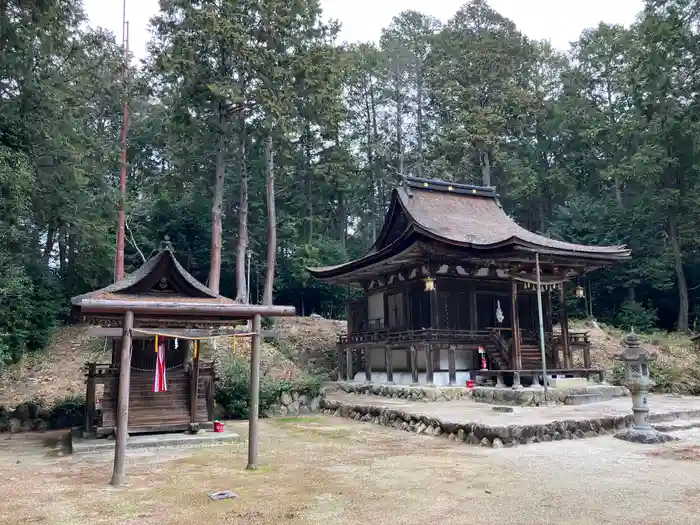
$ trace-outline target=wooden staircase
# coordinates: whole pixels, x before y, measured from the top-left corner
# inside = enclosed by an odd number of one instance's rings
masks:
[[[486,352],[490,360],[492,367],[498,370],[506,370],[510,369],[509,362],[509,354],[510,352],[508,343],[497,333],[493,332],[490,337],[490,340],[483,345]]]
[[[154,376],[154,372],[139,372],[132,369],[130,387],[128,429],[129,433],[161,432],[181,430],[186,430],[190,424],[189,395],[190,375],[182,369],[167,371],[167,391],[158,393],[152,392]],[[118,390],[118,376],[113,381],[105,382],[103,401],[102,426],[97,433],[104,433],[116,426]],[[200,423],[210,420],[207,400],[209,383],[214,377],[207,374],[208,370],[200,370],[197,401],[197,418]]]
[[[542,368],[541,350],[538,343],[528,342],[523,342],[521,345],[521,352],[522,370],[537,370]],[[546,352],[546,363],[548,368],[553,368],[553,361],[550,352]]]

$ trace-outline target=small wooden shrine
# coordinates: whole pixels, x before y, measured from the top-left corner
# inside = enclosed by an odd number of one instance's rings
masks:
[[[566,284],[587,272],[630,258],[630,250],[622,246],[587,246],[550,239],[522,228],[504,213],[494,189],[435,180],[408,178],[394,191],[383,228],[367,256],[336,266],[308,269],[313,276],[325,282],[361,284],[364,297],[348,304],[348,331],[339,340],[339,374],[350,380],[360,379],[371,382],[414,384],[461,384],[478,376],[499,376],[519,387],[521,374],[538,384],[542,369],[535,270],[539,262],[543,309],[546,364],[553,374],[586,375],[592,371],[587,333],[571,331],[568,326]],[[558,290],[560,332],[554,332],[551,293]],[[575,369],[572,350],[583,350],[583,369]],[[577,296],[583,296],[583,287],[577,286]]]
[[[90,363],[88,367],[86,405],[86,430],[102,435],[117,433],[117,452],[122,454],[128,434],[188,430],[213,419],[214,370],[211,365],[200,364],[199,341],[224,334],[238,324],[253,320],[254,342],[259,345],[260,316],[295,316],[295,308],[285,306],[269,306],[241,304],[215,293],[198,281],[179,264],[170,245],[167,241],[161,250],[136,271],[123,279],[104,288],[73,298],[71,316],[75,322],[97,325],[93,335],[112,338],[114,342],[111,362],[107,364]],[[155,386],[158,355],[162,356],[166,387]],[[100,416],[96,412],[96,391],[98,383],[105,385]],[[123,475],[123,456],[121,473],[117,472],[117,460],[115,455],[115,484],[119,484]]]

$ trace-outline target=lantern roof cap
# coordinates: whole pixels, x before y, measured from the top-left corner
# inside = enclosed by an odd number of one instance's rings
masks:
[[[623,352],[616,357],[616,360],[629,362],[633,361],[638,362],[648,362],[657,360],[657,355],[643,347],[641,338],[635,333],[634,328],[632,328],[629,334],[626,335],[624,339],[625,345]]]

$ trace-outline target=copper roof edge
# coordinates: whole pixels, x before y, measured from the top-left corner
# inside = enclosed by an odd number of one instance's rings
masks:
[[[453,182],[436,179],[429,179],[407,176],[405,179],[405,186],[409,188],[422,190],[435,191],[460,195],[465,195],[487,197],[497,199],[498,196],[494,187],[479,186]]]

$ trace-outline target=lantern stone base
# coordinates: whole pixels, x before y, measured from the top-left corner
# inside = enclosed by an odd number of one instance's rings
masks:
[[[680,438],[665,434],[653,429],[638,429],[632,428],[620,432],[614,435],[614,438],[630,442],[644,444],[657,444],[672,441],[676,441]]]

